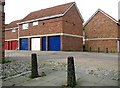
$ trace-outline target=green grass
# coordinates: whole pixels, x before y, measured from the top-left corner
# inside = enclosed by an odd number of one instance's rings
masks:
[[[47,75],[46,74],[45,72],[44,72],[42,72],[40,76],[42,77]]]
[[[0,59],[0,64],[10,63],[11,61],[12,60],[8,60],[4,59],[5,60]]]
[[[41,75],[37,76],[40,77],[46,76],[46,73],[45,72],[41,72]],[[30,74],[29,77],[30,79],[34,79],[34,76],[33,78]],[[35,78],[37,78],[36,76]]]

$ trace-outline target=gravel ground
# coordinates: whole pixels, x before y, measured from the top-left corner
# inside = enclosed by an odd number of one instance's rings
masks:
[[[1,65],[0,63],[0,67],[2,67],[0,70],[0,77],[4,79],[8,77],[16,75],[22,73],[26,72],[31,70],[31,66],[30,63],[26,62],[28,61],[23,61],[22,60],[18,61],[13,61],[9,63],[6,63],[1,66]],[[106,68],[99,67],[93,66],[95,67],[83,65],[79,64],[80,65],[76,64],[76,71],[79,71],[77,72],[82,71],[86,73],[84,74],[88,74],[93,75],[97,77],[104,78],[102,79],[107,78],[113,80],[118,80],[118,71],[116,70],[104,69]],[[41,64],[38,63],[38,68],[41,69],[50,69],[55,70],[55,71],[59,70],[63,69],[61,70],[66,70],[67,66],[65,60],[62,61],[62,62],[58,60],[57,61],[52,59],[50,60],[46,60],[41,62]]]
[[[79,52],[75,53],[70,52],[69,55],[69,56],[73,54],[74,55],[75,59],[75,62],[76,72],[80,72],[81,71],[85,73],[86,74],[93,75],[100,78],[104,79],[106,78],[111,80],[115,80],[118,81],[118,63],[116,57],[116,55],[102,54],[95,53],[97,54],[85,53],[79,54]],[[9,50],[8,54],[6,54],[7,59],[11,60],[11,62],[10,63],[6,63],[2,65],[0,63],[0,78],[4,79],[4,80],[8,78],[9,77],[17,75],[22,73],[29,72],[30,72],[31,68],[30,56],[31,52],[30,52],[26,54],[20,54],[23,52],[19,52],[16,54],[15,55],[18,57],[13,59],[13,57],[14,51],[10,52]],[[44,70],[46,73],[50,71],[66,70],[67,66],[66,63],[66,59],[67,55],[65,54],[68,52],[63,53],[59,52],[55,53],[44,53],[40,54],[37,52],[39,55],[37,56],[41,56],[38,58],[38,65],[39,71]],[[106,55],[108,58],[110,59],[106,59]],[[43,58],[43,60],[41,59],[40,58]],[[115,59],[115,60],[112,59],[116,58]],[[102,56],[102,60],[101,58]],[[20,57],[21,56],[23,57]]]

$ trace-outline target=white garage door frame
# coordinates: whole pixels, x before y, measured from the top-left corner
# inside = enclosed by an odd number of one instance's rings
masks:
[[[40,42],[40,38],[31,38],[31,50],[34,51],[40,51],[41,50],[40,47],[41,49],[40,44],[41,46]]]
[[[119,54],[120,52],[120,40],[118,40],[117,43],[117,50]]]

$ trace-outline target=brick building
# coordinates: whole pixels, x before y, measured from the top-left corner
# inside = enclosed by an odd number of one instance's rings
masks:
[[[4,61],[4,32],[5,24],[4,26],[5,22],[5,15],[4,10],[5,0],[0,0],[0,59],[3,59]]]
[[[19,49],[22,50],[32,50],[49,51],[80,51],[82,50],[83,38],[83,34],[82,30],[83,26],[83,19],[79,11],[75,2],[71,2],[66,4],[60,5],[45,9],[42,9],[38,11],[32,12],[29,14],[18,23],[19,29]]]
[[[11,22],[11,23],[6,25],[5,28],[5,36],[4,49],[7,50],[16,50],[18,47],[18,35],[19,37],[18,33],[19,35],[18,31],[18,27],[17,23],[21,21],[19,20],[18,20]]]
[[[84,24],[85,32],[85,49],[88,51],[103,52],[118,52],[120,51],[119,47],[120,45],[119,41],[120,37],[120,35],[117,34],[120,34],[119,27],[120,27],[118,21],[117,21],[112,17],[103,11],[99,9],[92,15],[92,17]]]

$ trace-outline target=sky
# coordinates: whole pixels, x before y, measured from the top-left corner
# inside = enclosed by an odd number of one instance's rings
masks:
[[[47,8],[55,6],[62,4],[68,3],[71,2],[76,2],[78,8],[84,20],[85,23],[98,9],[100,9],[104,11],[111,16],[117,20],[118,20],[118,3],[120,0],[5,0],[6,4],[5,5],[5,23],[7,24],[13,21],[17,20],[22,19],[26,16],[31,12],[36,11],[38,10]]]

